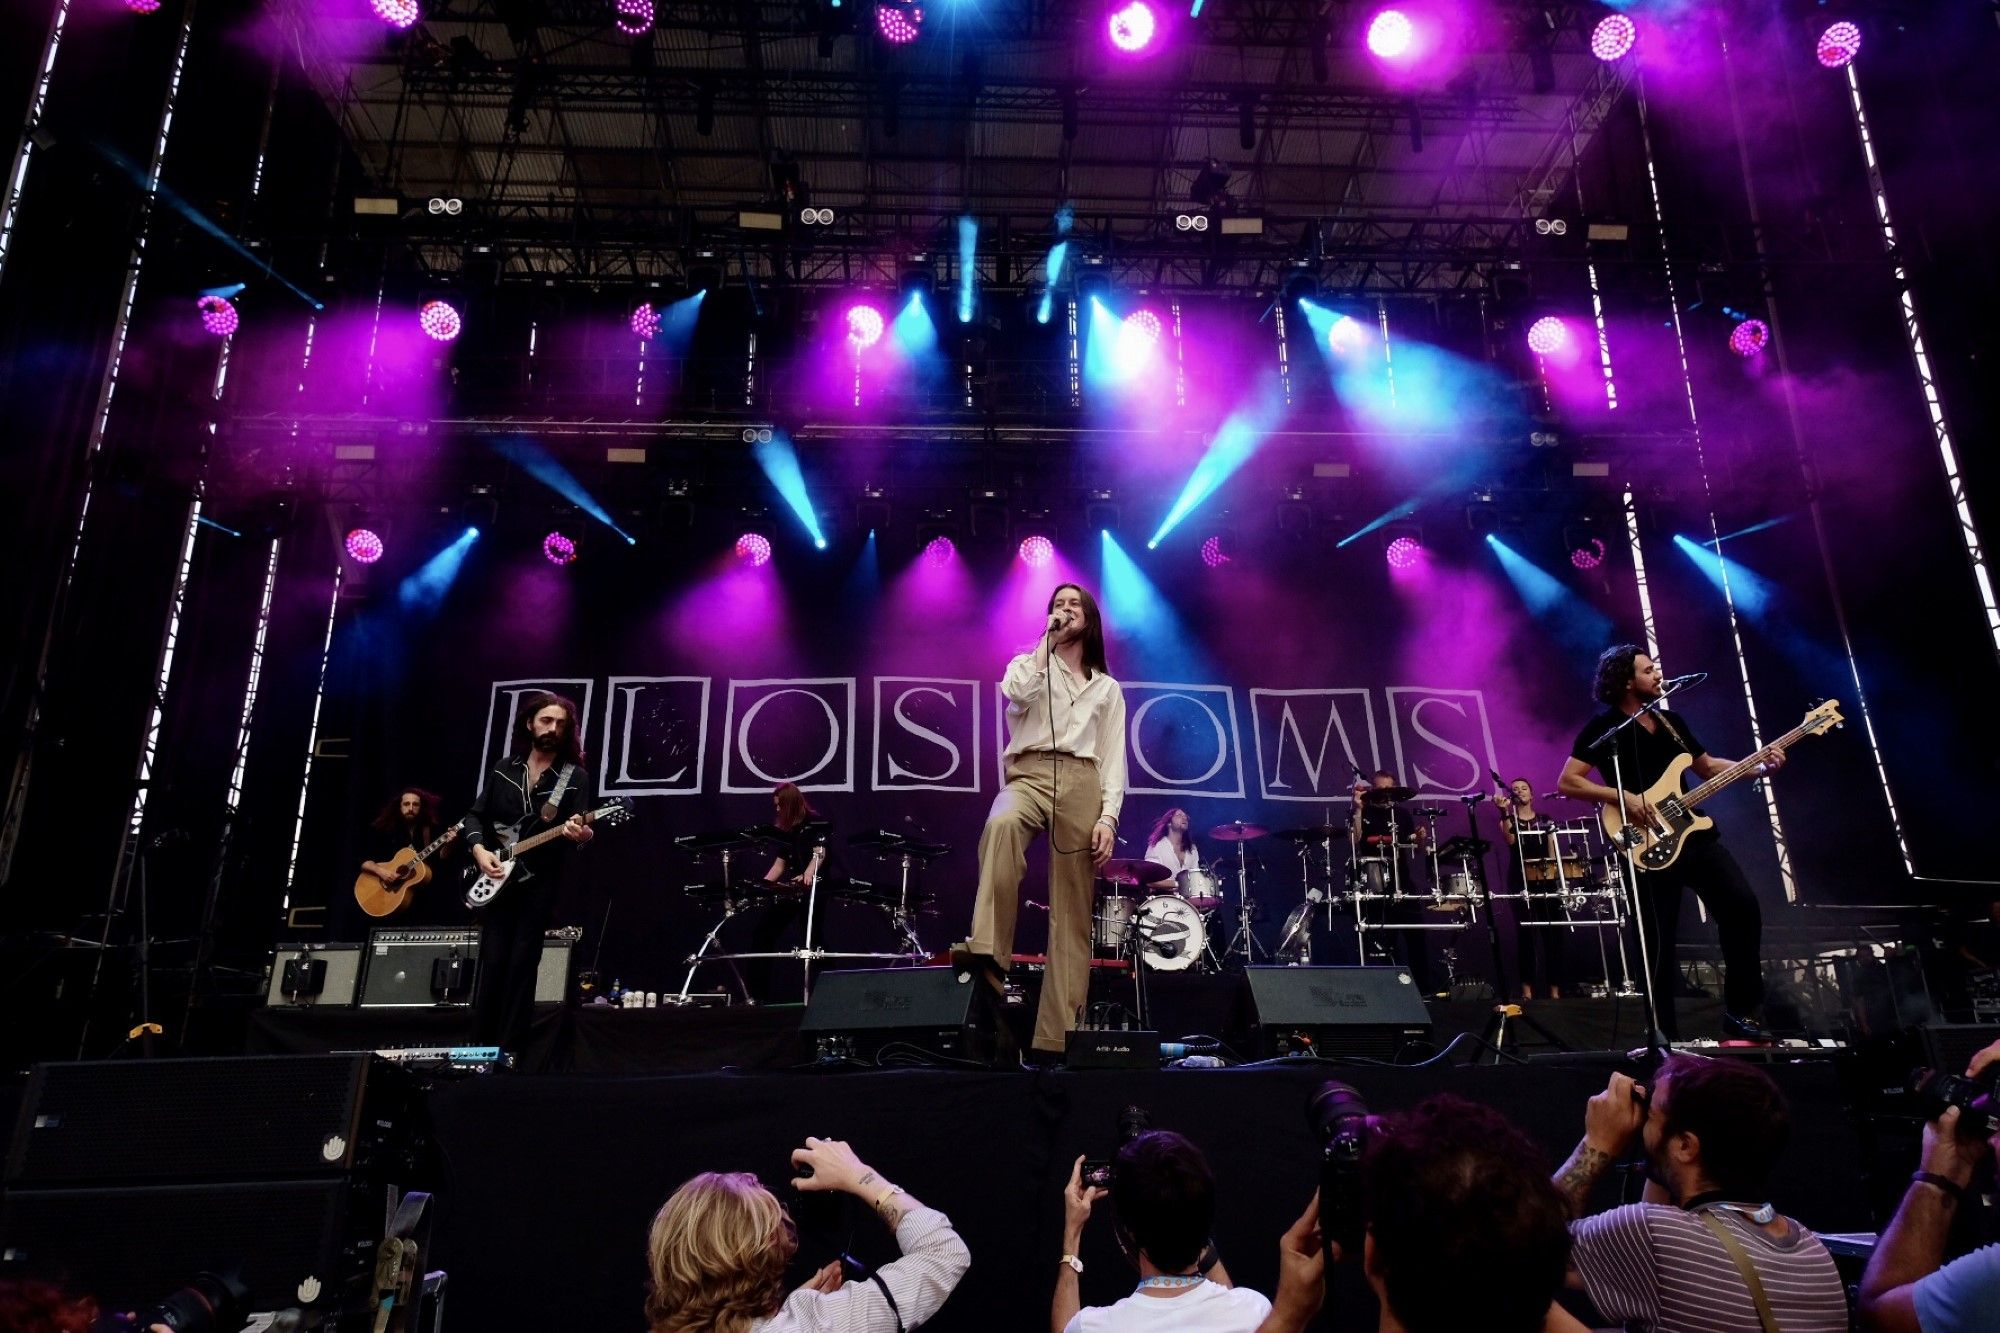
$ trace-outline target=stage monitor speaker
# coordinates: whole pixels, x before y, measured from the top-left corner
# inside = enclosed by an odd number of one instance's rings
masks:
[[[872,1060],[886,1044],[903,1042],[934,1053],[962,1058],[966,1053],[966,1030],[978,980],[959,981],[957,971],[949,966],[874,970],[829,971],[815,980],[801,1027],[802,1035],[815,1042],[822,1054],[841,1052]]]
[[[1928,1066],[1950,1074],[1964,1075],[1973,1055],[2000,1038],[2000,1024],[1950,1024],[1930,1023],[1920,1030],[1925,1061]]]
[[[470,1005],[476,983],[479,932],[470,930],[422,929],[377,929],[371,934],[360,1008],[427,1008]]]
[[[384,1229],[386,1198],[341,1176],[331,1179],[55,1189],[11,1188],[0,1201],[0,1279],[44,1279],[95,1296],[104,1307],[128,1309],[150,1304],[187,1285],[201,1272],[234,1270],[249,1290],[248,1311],[269,1311],[298,1307],[324,1312],[364,1309],[370,1298],[375,1254]]]
[[[1272,1056],[1305,1049],[1322,1054],[1393,1059],[1410,1043],[1429,1040],[1432,1021],[1408,971],[1398,967],[1297,967],[1255,966],[1246,968],[1261,1051]]]
[[[415,1095],[405,1074],[365,1053],[78,1062],[36,1065],[29,1078],[6,1163],[9,1188],[332,1176],[363,1167],[377,1158],[402,1156],[417,1132]]]
[[[266,979],[266,1004],[273,1008],[352,1007],[357,1001],[363,948],[357,944],[303,943],[279,946],[271,956]]]

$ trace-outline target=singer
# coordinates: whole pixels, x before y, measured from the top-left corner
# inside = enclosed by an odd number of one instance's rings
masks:
[[[1088,991],[1093,870],[1111,857],[1126,783],[1126,709],[1121,687],[1107,671],[1101,615],[1093,596],[1073,583],[1055,588],[1040,645],[1011,659],[1002,682],[1010,738],[1005,750],[1006,782],[991,809],[979,843],[980,876],[969,940],[952,948],[958,966],[983,970],[995,985],[1011,963],[1021,881],[1030,842],[1046,828],[1050,853],[1047,963],[1032,1048],[1040,1058],[1059,1058]]]
[[[1678,1041],[1675,1001],[1677,975],[1676,942],[1684,888],[1692,888],[1718,924],[1724,964],[1725,1026],[1734,1037],[1768,1039],[1770,1035],[1756,1016],[1765,994],[1761,968],[1761,907],[1744,874],[1713,828],[1691,835],[1677,863],[1663,870],[1641,872],[1636,906],[1652,970],[1648,982],[1663,1035]],[[1608,706],[1582,727],[1557,784],[1563,795],[1610,805],[1620,801],[1619,792],[1588,777],[1593,765],[1606,780],[1614,776],[1610,758],[1598,745],[1613,728],[1663,697],[1662,672],[1638,645],[1622,644],[1605,649],[1596,662],[1594,691],[1597,701]],[[1655,822],[1658,816],[1642,794],[1659,780],[1679,753],[1692,755],[1692,771],[1703,780],[1735,765],[1708,753],[1686,720],[1654,709],[1620,735],[1615,744],[1622,769],[1625,811],[1631,821]],[[1783,751],[1767,752],[1760,772],[1767,774],[1783,765]]]

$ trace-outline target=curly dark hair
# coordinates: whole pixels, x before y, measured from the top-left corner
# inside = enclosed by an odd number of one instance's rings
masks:
[[[1648,651],[1643,646],[1630,643],[1619,643],[1606,648],[1597,659],[1594,672],[1593,695],[1596,701],[1607,706],[1617,706],[1633,679],[1635,659]]]
[[[1731,1199],[1761,1198],[1771,1169],[1790,1138],[1789,1110],[1784,1095],[1766,1072],[1750,1064],[1676,1053],[1667,1060],[1655,1078],[1654,1097],[1665,1083],[1662,1138],[1691,1132],[1698,1143],[1702,1173]]]
[[[565,710],[568,722],[562,737],[562,746],[558,754],[558,762],[585,766],[587,761],[580,734],[581,722],[580,709],[572,700],[551,692],[537,692],[524,697],[513,730],[511,757],[524,758],[533,748],[532,721],[539,712],[551,706],[558,706]]]
[[[384,803],[371,823],[371,828],[384,833],[396,833],[402,828],[401,801],[404,795],[414,794],[420,798],[421,806],[416,824],[423,841],[429,842],[441,824],[441,797],[437,794],[412,784],[398,789],[396,795]]]

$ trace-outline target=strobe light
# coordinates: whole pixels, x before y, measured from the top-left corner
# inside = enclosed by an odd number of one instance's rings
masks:
[[[226,337],[236,332],[239,326],[239,315],[232,303],[222,296],[210,294],[200,297],[197,303],[203,328],[208,333],[217,337]]]
[[[454,340],[462,330],[462,317],[457,309],[446,301],[434,300],[426,303],[419,309],[418,316],[421,329],[428,337],[440,342],[448,342]]]

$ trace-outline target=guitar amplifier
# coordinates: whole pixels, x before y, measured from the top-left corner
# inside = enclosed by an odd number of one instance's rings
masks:
[[[575,951],[582,934],[581,928],[572,926],[547,931],[538,968],[534,996],[534,1004],[562,1004],[570,994],[575,973]]]
[[[264,967],[264,1003],[275,1009],[351,1009],[361,988],[361,946],[357,944],[280,944],[271,954],[271,961]]]
[[[366,972],[360,999],[360,1008],[408,1008],[470,1005],[477,975],[478,931],[435,929],[377,929],[370,934]]]

